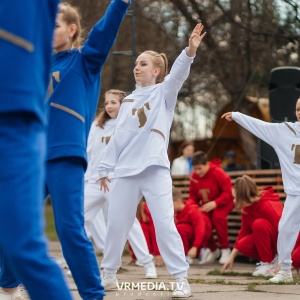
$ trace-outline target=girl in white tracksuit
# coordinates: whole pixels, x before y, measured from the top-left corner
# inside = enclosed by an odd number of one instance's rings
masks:
[[[279,262],[281,269],[270,281],[274,283],[283,282],[288,282],[293,281],[291,270],[291,255],[300,230],[300,141],[300,98],[296,105],[296,115],[299,122],[293,123],[289,122],[277,123],[268,123],[248,116],[237,112],[231,112],[225,113],[222,117],[229,121],[233,120],[273,147],[277,154],[280,162],[282,173],[284,188],[287,197],[285,201],[284,208],[279,224],[279,232],[277,246]]]
[[[200,43],[205,34],[200,35],[204,27],[199,23],[195,28],[189,40],[189,45],[176,59],[169,75],[165,77],[167,70],[167,60],[164,54],[159,54],[153,51],[147,51],[138,56],[134,70],[134,74],[138,89],[124,99],[117,120],[116,129],[105,151],[101,162],[98,168],[101,184],[101,189],[107,190],[109,178],[107,176],[110,171],[114,170],[114,179],[110,187],[110,202],[108,216],[108,229],[105,242],[104,257],[102,264],[104,271],[104,285],[116,285],[117,280],[115,275],[121,264],[121,254],[129,231],[134,221],[137,207],[142,195],[145,197],[154,222],[159,250],[170,274],[175,276],[178,282],[172,296],[183,297],[189,297],[191,293],[187,278],[188,265],[186,261],[182,242],[174,223],[174,210],[172,198],[172,185],[170,173],[170,164],[167,151],[170,129],[173,118],[178,93],[189,73],[190,67]]]
[[[84,205],[85,225],[93,238],[97,247],[103,251],[104,247],[103,243],[106,233],[106,223],[108,204],[108,199],[109,195],[101,191],[97,182],[98,176],[97,168],[101,160],[104,151],[114,131],[117,117],[122,101],[126,95],[124,92],[117,90],[110,90],[105,93],[105,103],[102,111],[93,123],[89,134],[87,147],[88,167],[85,176]],[[146,240],[139,222],[136,217],[133,226],[129,233],[128,239],[138,259],[144,266],[147,278],[157,278],[155,266],[153,260],[153,256],[149,254]],[[120,194],[120,199],[124,196]],[[118,214],[113,217],[118,218]]]

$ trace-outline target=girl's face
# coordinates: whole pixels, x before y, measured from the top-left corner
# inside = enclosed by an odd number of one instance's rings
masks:
[[[56,53],[64,51],[71,48],[72,46],[72,37],[73,35],[71,26],[69,26],[63,21],[61,13],[59,13],[56,18],[55,27],[52,44],[53,49]]]
[[[105,110],[110,117],[112,119],[116,119],[118,115],[118,114],[121,104],[119,100],[117,95],[112,94],[108,94],[105,98],[105,102],[104,104]]]
[[[299,99],[296,104],[296,116],[299,123],[300,121],[300,99]]]
[[[135,80],[137,85],[142,87],[149,86],[156,84],[156,79],[159,74],[160,70],[159,68],[154,67],[153,63],[149,54],[142,53],[142,54],[138,56],[135,63],[135,67],[133,71],[134,73]]]

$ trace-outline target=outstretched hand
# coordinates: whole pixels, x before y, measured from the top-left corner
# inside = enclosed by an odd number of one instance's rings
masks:
[[[191,57],[193,57],[195,54],[202,40],[206,34],[206,32],[202,33],[204,26],[200,23],[196,25],[189,39],[189,45],[186,51],[187,55]]]
[[[233,120],[232,117],[232,112],[226,112],[228,113],[224,113],[221,117],[222,118],[224,118],[228,121],[232,121]]]

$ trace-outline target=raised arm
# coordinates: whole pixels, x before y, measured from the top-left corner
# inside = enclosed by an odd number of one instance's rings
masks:
[[[117,36],[118,31],[122,21],[131,0],[113,0],[108,7],[105,14],[97,24],[93,28],[89,34],[88,38],[84,44],[82,48],[82,53],[86,63],[85,64],[88,69],[93,73],[96,73],[100,71],[108,55],[110,50],[114,43]]]
[[[265,122],[238,112],[228,112],[224,114],[220,117],[226,119],[227,121],[231,121],[233,120],[259,138],[263,140],[272,146],[278,135],[278,129],[280,124],[271,123]]]
[[[176,104],[177,100],[177,95],[184,82],[188,77],[190,71],[190,67],[192,63],[195,56],[197,50],[202,40],[206,34],[206,32],[202,33],[204,26],[201,24],[197,24],[192,33],[189,39],[189,43],[188,47],[184,50],[182,52],[175,61],[171,69],[170,73],[165,79],[163,83],[164,87],[164,95],[167,105],[170,110],[173,110]]]

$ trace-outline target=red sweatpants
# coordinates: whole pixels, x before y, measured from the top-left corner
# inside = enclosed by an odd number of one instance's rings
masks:
[[[246,236],[240,239],[238,243],[235,247],[244,255],[261,261],[270,263],[274,258],[277,253],[277,241],[278,233],[269,221],[265,219],[257,219],[253,222],[252,229],[253,233]]]
[[[155,256],[160,256],[160,254],[157,243],[156,238],[154,225],[151,223],[152,224],[141,222],[140,222],[142,229],[146,239],[149,251],[149,253]],[[131,247],[130,244],[128,244],[131,254],[132,259],[136,260],[136,258],[134,252],[133,252]]]
[[[181,237],[184,247],[185,255],[190,250],[193,245],[195,238],[195,229],[192,225],[184,223],[182,224],[176,224],[176,227]],[[199,247],[197,255],[199,254],[200,247],[207,247],[207,244],[209,239],[212,234],[212,230],[210,224],[207,224],[206,229],[205,227],[203,238],[201,243]]]
[[[218,241],[222,249],[226,249],[229,248],[230,242],[228,236],[228,225],[227,216],[232,210],[234,206],[234,205],[233,201],[231,204],[231,202],[227,204],[229,205],[216,207],[215,209],[208,213],[207,214],[208,217],[211,221],[212,227],[216,230],[217,238],[218,236]],[[217,246],[214,241],[212,234],[211,237],[209,241],[209,247],[213,252],[217,247]]]

